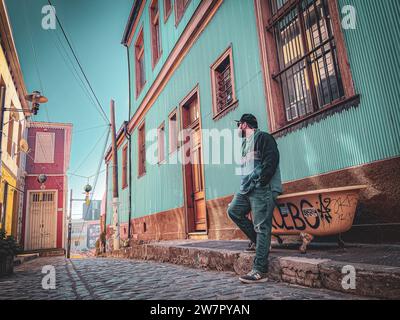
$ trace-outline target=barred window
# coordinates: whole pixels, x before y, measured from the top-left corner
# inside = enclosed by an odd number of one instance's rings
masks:
[[[279,82],[283,97],[286,119],[288,123],[300,119],[333,103],[344,96],[344,91],[340,72],[338,67],[336,41],[333,35],[333,29],[330,15],[327,0],[269,0],[270,9],[272,14],[269,25],[267,29],[273,31],[276,44],[279,71],[271,77]]]
[[[213,92],[213,103],[214,119],[224,114],[229,109],[234,106],[236,102],[234,86],[234,74],[232,56],[232,48],[230,47],[224,53],[211,67],[212,86]]]

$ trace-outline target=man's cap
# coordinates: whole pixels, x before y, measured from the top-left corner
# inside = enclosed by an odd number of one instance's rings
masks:
[[[258,127],[258,123],[257,119],[254,115],[250,114],[243,114],[240,119],[241,120],[235,120],[235,122],[242,123],[246,122],[248,125],[255,129],[259,128]]]

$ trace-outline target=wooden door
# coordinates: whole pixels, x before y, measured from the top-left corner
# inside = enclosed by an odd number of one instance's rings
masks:
[[[201,130],[199,106],[196,91],[182,106],[182,124],[185,131],[184,136],[184,157],[190,161],[184,161],[184,183],[186,200],[185,203],[188,227],[188,232],[207,231],[205,194],[204,185],[204,176],[202,156],[202,147]]]
[[[203,183],[203,171],[201,153],[202,155],[201,136],[201,131],[199,126],[193,129],[191,138],[193,142],[190,150],[191,162],[192,188],[191,193],[194,203],[194,215],[195,231],[206,231],[206,214],[205,193]]]
[[[29,199],[29,227],[27,237],[27,243],[26,250],[46,249],[55,248],[56,246],[56,224],[57,218],[56,205],[55,192],[31,192]]]

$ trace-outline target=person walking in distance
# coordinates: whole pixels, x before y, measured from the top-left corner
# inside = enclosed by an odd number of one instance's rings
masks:
[[[238,128],[238,134],[243,139],[241,151],[241,179],[240,190],[235,195],[227,210],[228,215],[232,220],[244,233],[255,247],[255,256],[252,271],[247,274],[240,277],[240,281],[244,283],[254,283],[267,281],[268,263],[268,257],[270,248],[273,212],[276,205],[276,199],[282,192],[281,178],[279,165],[280,157],[275,139],[269,134],[258,129],[258,123],[256,117],[251,114],[243,114],[240,120],[236,120]],[[246,218],[250,211],[252,212],[252,221]]]

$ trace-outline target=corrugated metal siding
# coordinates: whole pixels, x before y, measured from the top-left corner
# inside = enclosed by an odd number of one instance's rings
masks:
[[[400,24],[398,18],[400,14],[400,6],[397,0],[376,1],[372,0],[339,0],[340,8],[346,5],[353,5],[356,9],[356,30],[344,30],[344,32],[353,78],[357,93],[361,93],[361,104],[356,108],[332,116],[318,123],[279,139],[278,142],[282,157],[282,176],[285,181],[301,178],[400,155],[400,110],[399,106],[400,92],[400,64],[399,60],[400,50]]]

